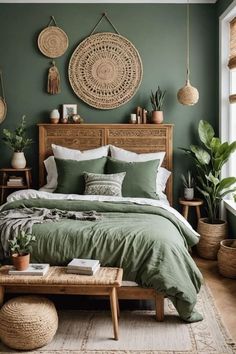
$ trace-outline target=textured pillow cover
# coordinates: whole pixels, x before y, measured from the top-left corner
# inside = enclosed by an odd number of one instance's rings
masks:
[[[122,186],[122,197],[137,197],[146,198],[159,199],[156,193],[156,177],[157,171],[160,161],[158,160],[154,160],[142,162],[126,162],[114,159],[108,156],[106,166],[106,173],[110,174],[113,173],[127,172],[126,173]]]
[[[58,183],[57,187],[55,191],[56,193],[71,194],[83,194],[85,189],[84,171],[101,174],[105,172],[106,157],[101,157],[103,158],[80,161],[61,159],[55,159],[57,167],[58,177]]]
[[[126,173],[125,172],[113,174],[96,174],[92,173],[84,172],[85,186],[85,190],[84,194],[89,195],[102,195],[117,196],[121,197],[122,195],[122,183],[124,179]]]

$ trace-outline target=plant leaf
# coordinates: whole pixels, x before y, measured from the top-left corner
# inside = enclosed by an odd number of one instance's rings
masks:
[[[198,128],[199,137],[200,139],[206,147],[210,149],[211,142],[215,134],[213,127],[206,121],[204,120],[200,120]]]

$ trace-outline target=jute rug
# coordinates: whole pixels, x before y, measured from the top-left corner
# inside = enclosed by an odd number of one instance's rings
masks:
[[[120,337],[119,341],[113,340],[113,332],[110,314],[108,311],[99,311],[97,312],[64,310],[59,312],[59,326],[58,331],[53,341],[48,345],[38,350],[29,352],[31,353],[54,354],[52,353],[73,354],[166,354],[225,354],[236,353],[236,345],[230,338],[226,330],[214,305],[213,299],[207,287],[203,286],[198,298],[197,308],[204,316],[204,320],[198,323],[188,324],[181,322],[172,304],[167,300],[165,300],[165,321],[161,323],[156,322],[154,315],[154,311],[122,311],[119,324],[120,332]],[[8,353],[17,352],[4,347],[0,342],[0,353]]]

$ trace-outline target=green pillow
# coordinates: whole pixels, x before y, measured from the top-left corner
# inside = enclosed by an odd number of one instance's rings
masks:
[[[154,160],[142,162],[127,162],[121,161],[107,156],[106,173],[111,174],[123,172],[127,172],[126,173],[122,186],[122,197],[135,197],[148,198],[159,199],[156,193],[156,177],[159,164],[160,160]]]
[[[103,174],[105,170],[106,157],[102,157],[102,158],[87,160],[78,161],[74,160],[60,159],[55,158],[56,163],[57,167],[58,177],[58,183],[57,187],[55,191],[56,193],[73,194],[83,194],[85,189],[84,173],[85,171],[93,173]]]

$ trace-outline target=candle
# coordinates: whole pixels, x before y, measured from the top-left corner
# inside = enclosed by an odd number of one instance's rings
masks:
[[[136,123],[137,119],[136,118],[136,114],[133,114],[133,112],[130,116],[130,122],[134,124]]]

